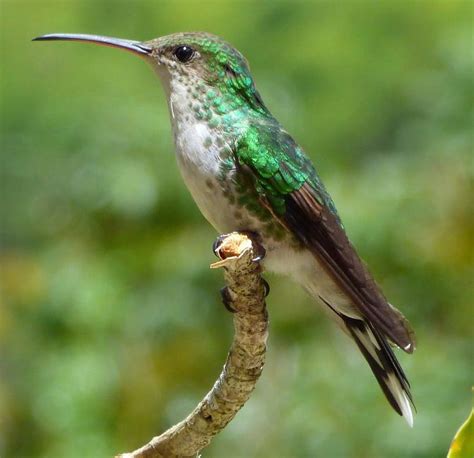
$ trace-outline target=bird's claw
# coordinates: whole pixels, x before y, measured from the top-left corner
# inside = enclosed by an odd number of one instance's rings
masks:
[[[222,288],[221,287],[220,293],[222,302],[227,310],[232,313],[236,313],[236,311],[232,306],[232,299],[228,288],[227,286]]]
[[[215,255],[219,257],[219,251],[222,244],[226,237],[227,239],[228,235],[229,234],[221,234],[223,235],[219,235],[215,241],[213,243],[212,248]]]
[[[265,257],[266,255],[266,251],[263,245],[261,236],[257,233],[252,231],[241,231],[241,233],[245,234],[252,242],[252,244],[255,256],[252,260],[254,262],[258,262],[262,261]]]

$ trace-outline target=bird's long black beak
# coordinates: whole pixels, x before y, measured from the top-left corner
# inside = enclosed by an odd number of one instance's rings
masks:
[[[54,34],[49,34],[37,37],[32,40],[33,41],[62,40],[81,41],[95,43],[101,45],[123,49],[143,56],[150,55],[152,51],[152,48],[138,41],[102,36],[82,34],[69,34],[58,33]]]

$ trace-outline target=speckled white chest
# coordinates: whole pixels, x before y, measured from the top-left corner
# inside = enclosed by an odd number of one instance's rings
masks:
[[[207,122],[196,119],[193,112],[189,107],[190,97],[187,86],[177,81],[171,81],[168,101],[171,118],[178,165],[184,181],[200,210],[207,220],[220,232],[228,232],[235,229],[235,219],[233,215],[233,209],[228,200],[224,195],[223,188],[217,178],[220,172],[221,156],[222,147],[231,147],[222,143],[217,144],[217,138],[218,134],[215,130],[210,128]]]

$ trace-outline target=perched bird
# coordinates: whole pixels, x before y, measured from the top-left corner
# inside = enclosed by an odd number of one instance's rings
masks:
[[[177,160],[183,178],[202,214],[221,233],[236,231],[253,231],[261,236],[266,251],[265,268],[291,277],[301,284],[355,342],[367,361],[390,404],[411,426],[413,422],[412,401],[409,383],[391,348],[393,344],[412,354],[415,347],[413,332],[404,316],[387,301],[349,240],[333,202],[311,162],[302,149],[271,114],[256,88],[246,60],[237,50],[218,37],[207,33],[178,33],[144,42],[81,34],[52,34],[39,37],[34,40],[74,40],[91,42],[124,49],[139,55],[150,63],[162,81],[166,93],[174,136]]]

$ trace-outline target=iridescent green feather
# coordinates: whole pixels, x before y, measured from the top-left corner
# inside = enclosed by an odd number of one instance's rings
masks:
[[[327,207],[337,216],[335,206],[320,180],[314,167],[311,162],[289,134],[285,132],[274,119],[270,118],[254,124],[246,130],[237,143],[236,152],[236,157],[240,164],[244,164],[252,170],[255,177],[255,187],[259,195],[267,200],[276,214],[284,215],[286,211],[285,199],[287,195],[299,189],[306,183],[311,186],[319,203]]]
[[[214,106],[218,114],[224,114],[239,107],[245,106],[263,115],[270,115],[255,87],[247,62],[240,52],[224,41],[205,33],[184,33],[170,36],[169,43],[165,41],[161,46],[177,47],[181,44],[198,45],[200,53],[206,57],[206,79],[218,88],[223,97],[214,100]],[[213,95],[208,95],[211,100]],[[166,40],[167,36],[160,40]]]

